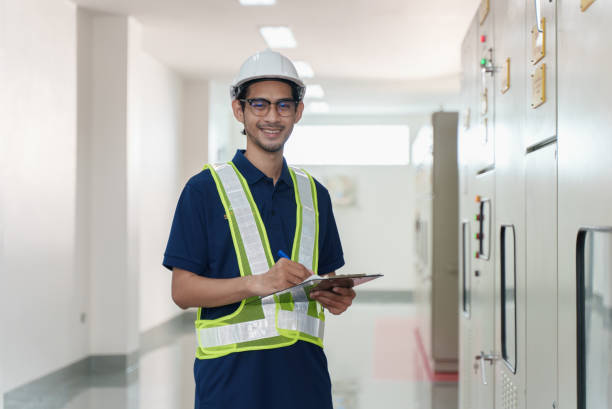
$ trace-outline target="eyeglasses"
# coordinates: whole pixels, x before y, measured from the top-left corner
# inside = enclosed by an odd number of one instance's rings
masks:
[[[268,114],[271,105],[275,105],[277,111],[279,115],[285,117],[290,116],[294,114],[298,102],[290,99],[282,99],[275,102],[272,102],[266,99],[260,98],[255,98],[251,99],[240,99],[240,101],[248,103],[251,110],[256,116],[264,116]]]

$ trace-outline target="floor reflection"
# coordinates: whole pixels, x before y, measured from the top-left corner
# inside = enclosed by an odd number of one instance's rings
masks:
[[[356,303],[347,313],[339,317],[327,315],[325,345],[333,387],[334,409],[351,409],[405,408],[414,409],[457,409],[457,382],[434,383],[426,372],[415,335],[415,307],[406,303],[390,304]],[[192,324],[185,321],[168,332],[157,334],[145,343],[138,367],[130,374],[121,373],[87,376],[34,392],[30,391],[26,396],[13,395],[5,404],[5,409],[193,409],[194,385],[192,372],[195,346]]]

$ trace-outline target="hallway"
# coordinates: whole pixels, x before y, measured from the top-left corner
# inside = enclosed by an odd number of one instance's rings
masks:
[[[365,293],[363,302],[358,300],[347,315],[337,317],[327,313],[326,340],[326,351],[332,383],[335,409],[403,408],[410,409],[456,409],[457,382],[454,376],[433,376],[424,361],[414,304],[398,301],[399,295],[408,298],[406,293],[397,294],[390,293],[374,302]],[[6,394],[5,409],[170,409],[189,409],[193,407],[194,388],[192,375],[194,343],[191,313],[186,313],[176,319],[152,330],[142,337],[142,355],[137,364],[127,371],[102,371],[96,375],[79,376],[75,370],[72,374],[54,375],[52,379],[44,379]]]

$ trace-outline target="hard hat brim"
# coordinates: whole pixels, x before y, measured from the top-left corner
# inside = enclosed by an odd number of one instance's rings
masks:
[[[288,81],[294,84],[298,87],[299,100],[301,101],[303,99],[305,92],[305,85],[302,81],[290,76],[274,75],[258,75],[253,77],[244,78],[235,84],[231,86],[231,91],[230,93],[233,100],[237,98],[240,93],[241,89],[243,85],[251,82],[257,80],[281,80]]]

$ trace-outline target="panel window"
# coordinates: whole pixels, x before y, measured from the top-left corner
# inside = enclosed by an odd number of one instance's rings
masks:
[[[501,282],[501,323],[502,357],[509,368],[516,374],[517,355],[516,312],[516,252],[515,231],[514,226],[506,225],[501,227],[500,243],[501,255],[500,260]]]
[[[461,298],[462,310],[466,318],[470,316],[471,305],[470,301],[471,293],[470,295],[471,279],[470,268],[471,252],[470,245],[471,241],[470,226],[470,222],[462,222],[462,237],[461,244],[462,248],[461,265],[462,285]]]
[[[578,409],[612,408],[612,251],[612,229],[586,229],[579,232],[577,246],[577,261],[578,363]]]

